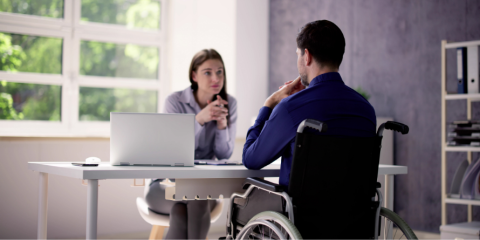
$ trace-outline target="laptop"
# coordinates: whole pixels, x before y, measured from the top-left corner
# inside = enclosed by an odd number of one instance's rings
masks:
[[[170,114],[148,113],[117,113],[111,112],[110,117],[111,136],[110,139],[110,161],[111,165],[158,166],[194,166],[195,137],[194,134],[194,114]]]

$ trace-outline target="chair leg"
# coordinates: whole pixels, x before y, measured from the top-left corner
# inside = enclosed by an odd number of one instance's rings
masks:
[[[166,227],[164,226],[153,225],[152,228],[150,235],[149,240],[153,240],[157,239],[159,240],[163,239],[163,237],[164,231]]]

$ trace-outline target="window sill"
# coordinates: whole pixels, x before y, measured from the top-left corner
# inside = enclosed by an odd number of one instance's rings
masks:
[[[70,125],[64,122],[29,121],[16,121],[0,120],[0,137],[17,137],[60,138],[110,138],[110,122],[98,122],[78,123]]]
[[[51,136],[47,137],[39,137],[15,136],[11,136],[3,137],[5,136],[0,136],[0,142],[11,142],[16,141],[14,142],[25,141],[102,141],[109,142],[111,138],[104,137],[106,138],[98,137],[55,137]]]

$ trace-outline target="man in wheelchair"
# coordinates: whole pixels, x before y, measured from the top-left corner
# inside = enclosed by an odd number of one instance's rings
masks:
[[[375,197],[383,124],[377,136],[376,129],[376,118],[374,109],[364,97],[346,85],[338,72],[345,48],[345,39],[340,29],[332,21],[320,20],[309,23],[302,27],[297,37],[297,66],[300,77],[287,83],[269,97],[261,109],[253,126],[249,129],[243,152],[243,164],[250,169],[261,169],[281,157],[281,170],[279,184],[274,184],[262,179],[247,179],[244,194],[234,194],[231,199],[232,203],[227,222],[227,238],[292,238],[319,239],[376,238],[375,218],[378,214],[380,201],[372,201]],[[402,124],[390,123],[390,129],[396,128],[409,128]]]

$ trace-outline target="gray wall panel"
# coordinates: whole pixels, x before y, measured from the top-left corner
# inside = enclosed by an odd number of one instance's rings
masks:
[[[415,1],[348,0],[332,1],[328,0],[304,1],[270,0],[270,40],[269,93],[273,92],[284,82],[295,78],[298,74],[296,67],[295,40],[299,28],[308,22],[320,19],[327,19],[337,24],[345,35],[347,46],[340,72],[346,84],[352,87],[360,86],[372,96],[370,101],[376,110],[377,116],[391,117],[410,126],[411,132],[405,136],[395,135],[395,164],[409,166],[409,175],[395,177],[395,209],[414,229],[434,232],[438,232],[441,219],[440,176],[440,60],[441,40],[456,41],[480,40],[480,1],[471,0]],[[466,101],[452,101],[447,104],[448,121],[465,119]],[[449,91],[456,91],[455,72],[455,51],[451,50],[447,52],[448,62],[447,87]],[[466,206],[448,205],[448,222],[466,221]],[[467,157],[465,153],[448,153],[448,179],[450,180],[458,163]],[[480,115],[480,104],[474,103],[473,116],[478,119]],[[480,209],[474,208],[474,219],[480,220]]]

